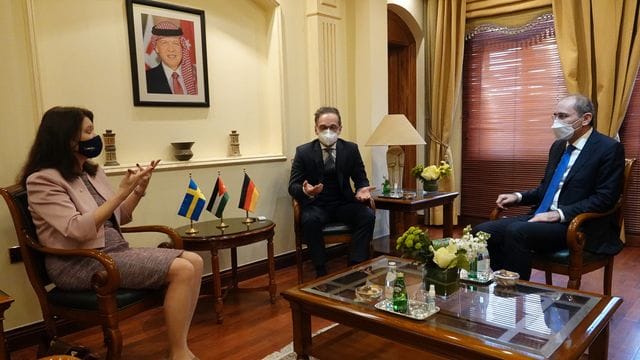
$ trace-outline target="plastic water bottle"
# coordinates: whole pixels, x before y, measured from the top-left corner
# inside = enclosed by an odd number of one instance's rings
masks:
[[[490,256],[488,250],[485,248],[481,248],[483,249],[478,250],[477,261],[477,279],[481,281],[486,281],[489,279],[491,270],[490,267]]]
[[[426,304],[427,312],[430,313],[435,311],[435,295],[436,297],[434,284],[430,284],[430,285],[426,300]]]
[[[387,272],[385,280],[385,298],[389,300],[393,299],[394,286],[396,278],[397,268],[395,261],[388,261]]]
[[[393,311],[401,313],[407,313],[408,309],[408,298],[405,284],[404,273],[400,272],[397,272],[394,287],[393,297],[392,299]]]

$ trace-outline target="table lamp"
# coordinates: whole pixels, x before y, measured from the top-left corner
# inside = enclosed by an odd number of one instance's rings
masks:
[[[388,114],[383,118],[364,146],[374,146],[389,145],[386,156],[389,179],[395,191],[396,185],[402,188],[402,180],[404,168],[404,151],[400,145],[425,145],[425,141],[412,125],[404,114]]]

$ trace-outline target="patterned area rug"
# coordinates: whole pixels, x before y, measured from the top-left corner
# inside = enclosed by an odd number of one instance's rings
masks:
[[[293,350],[293,343],[290,343],[278,351],[275,352],[263,358],[262,360],[296,360],[297,354]],[[315,336],[324,332],[338,325],[337,323],[328,326],[316,332],[311,336]],[[309,360],[318,360],[317,358],[310,356]]]

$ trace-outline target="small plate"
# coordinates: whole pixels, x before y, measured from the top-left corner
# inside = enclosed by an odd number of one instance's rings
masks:
[[[392,301],[388,299],[385,299],[375,304],[375,308],[398,315],[410,318],[416,320],[424,320],[435,313],[439,312],[440,308],[436,306],[434,311],[430,312],[426,312],[412,313],[411,312],[407,313],[403,313],[397,312],[393,310]],[[408,300],[408,308],[411,309],[413,305],[420,302],[413,300]]]
[[[403,193],[390,193],[388,194],[384,194],[378,195],[378,197],[383,198],[400,199],[404,198],[403,197]]]
[[[459,275],[460,280],[466,282],[482,285],[486,285],[491,284],[494,280],[494,276],[493,272],[490,272],[489,276],[490,277],[486,280],[473,279],[468,277],[468,273],[465,269],[461,269]]]

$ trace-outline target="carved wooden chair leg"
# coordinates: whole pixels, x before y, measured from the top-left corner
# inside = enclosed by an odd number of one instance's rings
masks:
[[[610,260],[604,269],[604,285],[603,290],[605,295],[609,295],[609,297],[612,293],[612,278],[614,257],[610,257]]]
[[[107,353],[106,360],[119,360],[121,357],[123,344],[122,341],[122,336],[119,328],[107,328],[103,328],[103,331],[107,349]]]
[[[303,265],[302,248],[300,245],[296,245],[296,263],[297,271],[298,279],[297,277],[298,283],[299,284],[301,284],[303,280]]]
[[[567,288],[572,289],[576,289],[577,291],[580,287],[581,281],[581,276],[573,277],[570,275],[567,285]]]

